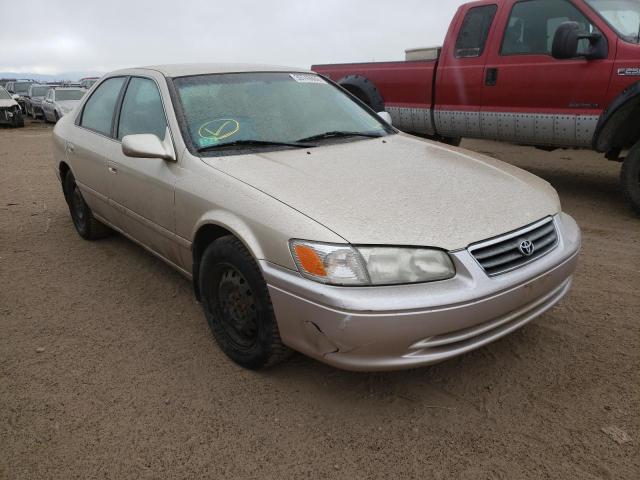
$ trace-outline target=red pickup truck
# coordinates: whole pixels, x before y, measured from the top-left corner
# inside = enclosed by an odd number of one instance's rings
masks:
[[[377,112],[387,111],[398,128],[407,132],[456,144],[461,137],[492,139],[543,148],[590,148],[605,154],[607,159],[623,161],[621,177],[624,191],[634,208],[640,213],[640,0],[483,0],[462,5],[451,22],[443,47],[430,60],[330,65],[314,65],[313,70],[333,80]]]

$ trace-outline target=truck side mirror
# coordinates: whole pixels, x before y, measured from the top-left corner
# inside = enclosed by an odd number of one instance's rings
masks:
[[[564,22],[558,28],[554,36],[552,47],[552,54],[553,58],[562,60],[565,59],[573,59],[581,56],[589,60],[608,58],[608,48],[606,39],[601,33],[582,33],[579,22]],[[583,39],[589,40],[590,45],[589,52],[582,54],[578,54],[579,41]]]

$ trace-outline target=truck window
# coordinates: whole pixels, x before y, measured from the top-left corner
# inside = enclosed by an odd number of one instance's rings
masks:
[[[455,48],[455,58],[470,58],[482,56],[491,26],[497,10],[497,5],[487,5],[469,9],[464,19],[457,38]]]
[[[590,33],[598,31],[576,7],[566,0],[526,0],[517,3],[513,6],[504,35],[500,55],[550,55],[556,30],[563,22],[574,21],[579,23],[583,32]],[[586,53],[589,46],[588,40],[581,40],[578,51],[580,53]]]

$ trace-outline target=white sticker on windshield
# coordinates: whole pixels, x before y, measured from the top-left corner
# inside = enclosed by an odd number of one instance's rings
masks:
[[[319,76],[314,74],[294,73],[289,74],[293,79],[299,83],[307,83],[322,84],[326,84],[326,81]]]

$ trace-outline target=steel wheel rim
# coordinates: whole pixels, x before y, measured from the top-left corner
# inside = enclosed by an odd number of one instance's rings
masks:
[[[217,288],[220,314],[220,322],[226,336],[239,348],[245,350],[250,349],[257,342],[258,326],[258,314],[255,301],[255,296],[249,284],[241,273],[233,266],[225,264],[221,271]]]

